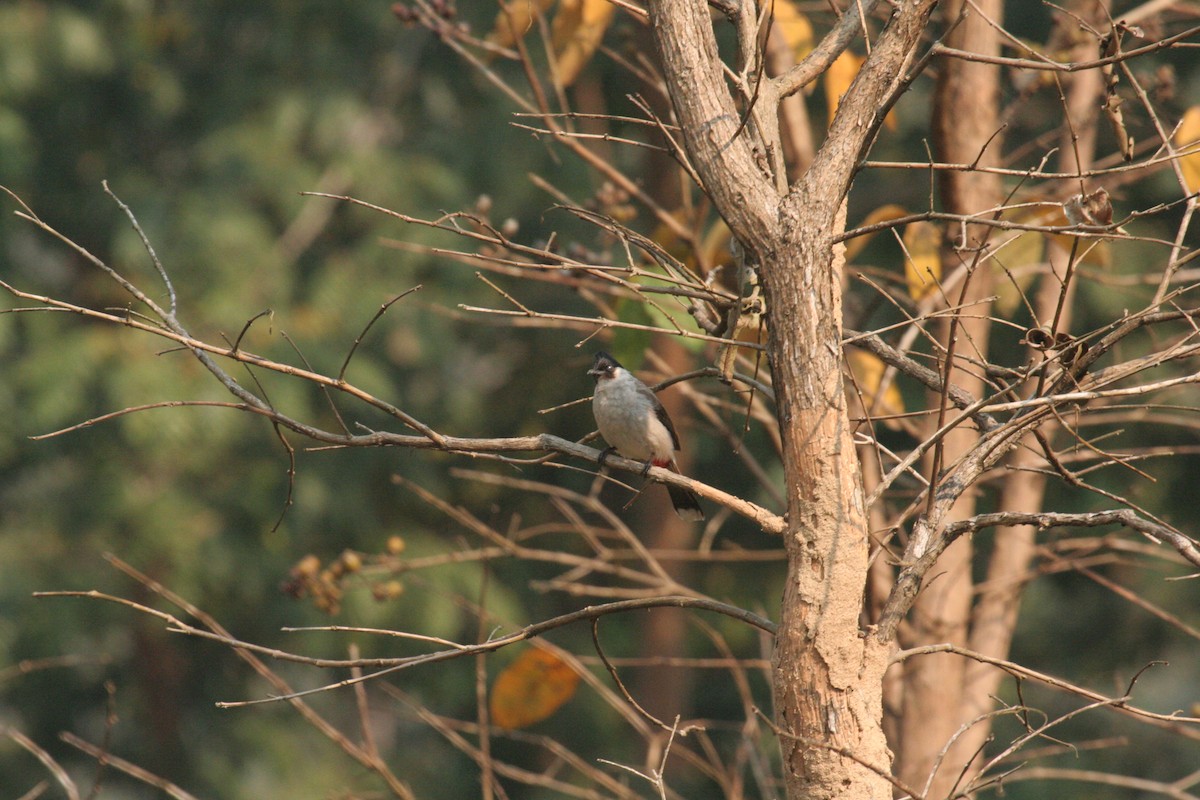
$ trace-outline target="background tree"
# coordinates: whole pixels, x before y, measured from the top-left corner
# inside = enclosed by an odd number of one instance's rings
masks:
[[[498,14],[419,1],[393,10],[416,30],[397,52],[376,8],[328,22],[317,5],[148,14],[123,7],[104,17],[22,3],[9,11],[16,60],[6,66],[10,136],[41,187],[64,151],[92,184],[83,203],[9,179],[18,218],[6,221],[13,308],[70,312],[11,315],[8,334],[14,427],[64,433],[6,454],[4,522],[20,573],[8,602],[48,583],[85,588],[117,579],[61,570],[65,554],[94,539],[126,578],[105,625],[68,616],[63,601],[37,603],[5,646],[25,663],[10,674],[12,763],[78,791],[53,765],[104,756],[97,792],[129,777],[170,791],[279,792],[312,733],[333,744],[293,772],[293,789],[506,794],[521,784],[572,796],[965,796],[1045,778],[1184,795],[1194,731],[1186,669],[1142,673],[1152,660],[1191,643],[1185,583],[1160,581],[1200,565],[1161,488],[1186,480],[1192,423],[1182,393],[1195,381],[1189,263],[1199,121],[1174,89],[1197,31],[1162,3],[1110,9],[860,4],[837,13],[792,5],[570,2],[503,6]],[[650,472],[699,491],[713,512],[698,535],[670,516],[661,491],[627,496],[641,465],[618,460],[593,479],[597,449],[571,441],[587,429],[585,355],[560,355],[598,338],[630,364],[645,355],[685,436],[689,478]],[[283,695],[291,713],[241,709],[223,735],[189,736],[229,693]],[[325,613],[356,628],[278,635],[276,628]],[[517,112],[466,147],[471,116]],[[58,119],[38,115],[63,83],[76,91]],[[214,83],[206,70],[218,45],[235,80]],[[102,669],[112,677],[107,717],[90,691]],[[1073,593],[1017,616],[1024,594]],[[94,126],[125,97],[136,121]],[[273,588],[284,574],[285,594],[312,600],[311,609],[281,605]],[[313,191],[284,207],[279,179]],[[97,206],[96,173],[111,177],[110,206]],[[294,63],[280,24],[314,57]],[[80,666],[65,689],[46,677],[61,666]],[[162,636],[161,623],[224,649]],[[160,350],[170,364],[128,350],[138,340]],[[153,164],[124,180],[103,168]],[[819,80],[826,115],[805,95]],[[421,737],[448,743],[430,759]]]

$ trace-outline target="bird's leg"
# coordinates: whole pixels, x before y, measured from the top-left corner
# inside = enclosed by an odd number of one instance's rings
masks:
[[[653,466],[653,459],[648,459],[645,463],[640,473],[640,477],[646,477],[651,466]]]
[[[598,467],[604,467],[606,460],[612,453],[616,452],[616,447],[610,446],[602,450],[598,458]]]

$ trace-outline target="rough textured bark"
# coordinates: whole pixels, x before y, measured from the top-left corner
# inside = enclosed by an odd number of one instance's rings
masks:
[[[768,154],[780,143],[753,140],[748,128],[739,134],[739,114],[723,78],[707,6],[692,0],[657,0],[650,4],[652,30],[688,152],[712,199],[751,260],[760,270],[771,320],[769,350],[785,453],[788,501],[788,573],[774,660],[775,714],[782,730],[787,796],[797,798],[883,798],[891,796],[891,785],[877,772],[890,770],[890,756],[882,730],[882,680],[892,643],[861,635],[860,623],[868,555],[867,523],[858,462],[851,437],[841,378],[841,262],[835,259],[834,236],[843,229],[843,201],[856,165],[878,127],[879,117],[910,60],[933,5],[927,0],[898,7],[844,101],[810,170],[781,198]],[[874,772],[844,755],[845,751],[879,770]]]
[[[839,283],[829,278],[835,265],[821,253],[830,252],[829,233],[797,228],[792,231],[797,240],[796,268],[768,285],[767,302],[772,314],[772,368],[781,401],[779,411],[789,486],[789,531],[785,534],[788,568],[774,662],[777,714],[781,727],[804,740],[847,748],[880,769],[890,769],[890,756],[882,730],[882,680],[889,648],[859,633],[868,550],[867,523],[859,466],[849,429],[841,378],[840,339],[841,296]],[[807,748],[791,741],[785,748],[785,775],[798,797],[869,797],[891,792],[879,779],[830,750]],[[778,386],[789,383],[800,388],[784,401]],[[807,196],[798,192],[793,203]]]
[[[765,171],[765,157],[755,152],[748,135],[738,135],[741,117],[724,81],[715,38],[707,6],[685,0],[657,0],[649,5],[655,43],[677,117],[681,124],[687,148],[711,198],[736,237],[759,256],[768,254],[776,237],[778,197],[771,179]]]

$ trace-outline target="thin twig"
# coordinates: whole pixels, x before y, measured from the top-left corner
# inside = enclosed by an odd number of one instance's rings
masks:
[[[112,754],[107,748],[94,745],[70,732],[62,732],[59,737],[68,744],[95,758],[101,764],[109,766],[166,794],[176,800],[198,800],[196,797],[175,784],[133,763]]]
[[[50,773],[62,788],[69,800],[81,800],[78,788],[67,772],[50,753],[20,731],[9,726],[0,726],[0,735],[6,736],[35,757]]]

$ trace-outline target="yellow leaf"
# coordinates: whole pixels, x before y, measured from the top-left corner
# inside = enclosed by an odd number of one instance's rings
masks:
[[[1174,137],[1174,143],[1178,149],[1185,152],[1179,159],[1180,165],[1189,194],[1200,191],[1200,104],[1189,108],[1184,115]]]
[[[909,295],[915,301],[919,301],[934,291],[942,274],[941,254],[942,232],[940,227],[930,221],[919,221],[906,225],[902,238],[907,254],[905,261],[905,274]]]
[[[1063,254],[1070,253],[1078,237],[1065,233],[1046,233],[1034,230],[1004,232],[996,236],[994,254],[998,272],[995,279],[996,309],[1002,316],[1009,316],[1021,306],[1021,297],[1042,271],[1048,257],[1046,251],[1047,243],[1054,242]],[[1045,227],[1066,227],[1070,225],[1061,203],[1054,201],[1035,202],[1002,212],[1001,219],[1028,226]],[[1111,248],[1108,241],[1093,239],[1081,239],[1075,251],[1076,263],[1107,267],[1111,264]],[[1060,253],[1056,258],[1065,259]]]
[[[847,49],[842,52],[824,74],[824,85],[827,103],[828,121],[832,122],[842,96],[849,88],[863,63],[863,59]]]
[[[905,208],[897,204],[887,204],[872,211],[863,221],[859,227],[865,227],[892,220],[901,218],[909,214]],[[846,243],[846,261],[852,260],[867,244],[875,234],[871,233],[856,237]]]
[[[1012,231],[997,235],[994,256],[999,271],[996,275],[993,286],[997,296],[996,308],[1002,316],[1011,316],[1022,304],[1022,295],[1026,293],[1039,271],[1039,267],[1044,263],[1047,235],[1038,231]],[[1031,226],[1064,226],[1068,223],[1058,203],[1041,203],[1004,211],[1001,216],[1003,220]]]
[[[854,379],[850,392],[856,387],[861,396],[863,404],[873,418],[903,414],[905,409],[902,395],[894,381],[889,385],[877,403],[876,397],[887,365],[872,353],[852,348],[847,351],[847,362]]]
[[[508,0],[497,16],[492,30],[487,37],[488,41],[500,47],[511,47],[534,25],[537,15],[549,9],[554,0]]]
[[[708,268],[732,265],[734,260],[730,245],[732,234],[725,221],[718,216],[715,221],[703,235],[698,246],[700,254]],[[697,266],[696,254],[688,243],[676,235],[673,228],[661,222],[653,231],[651,238],[662,247],[664,251],[678,260],[690,269],[696,270]],[[672,216],[686,226],[691,227],[693,222],[688,214],[682,210],[672,212]]]
[[[673,257],[694,267],[693,253],[687,243],[676,234],[675,228],[663,222],[657,225],[650,237]],[[684,210],[676,210],[670,214],[685,227],[689,227],[692,223],[690,216]]]
[[[798,61],[804,58],[812,51],[814,42],[814,34],[812,25],[806,16],[799,12],[791,0],[774,0],[773,6],[774,14],[774,28],[778,30]]]
[[[525,651],[498,675],[492,686],[489,702],[490,715],[494,724],[504,729],[515,729],[527,727],[549,717],[574,695],[580,676],[556,654],[536,646]]]
[[[733,255],[730,249],[730,242],[732,238],[732,233],[723,219],[718,217],[716,221],[703,237],[701,247],[709,266],[727,266],[733,263]]]
[[[831,123],[839,106],[841,98],[852,84],[865,60],[850,51],[846,50],[842,52],[826,71],[824,75],[824,83],[828,114],[827,121]],[[885,118],[885,126],[890,130],[895,130],[897,125],[894,111],[890,111]]]
[[[570,86],[596,51],[615,12],[615,5],[608,0],[561,0],[552,24],[552,45],[556,60],[558,79],[562,86]]]

